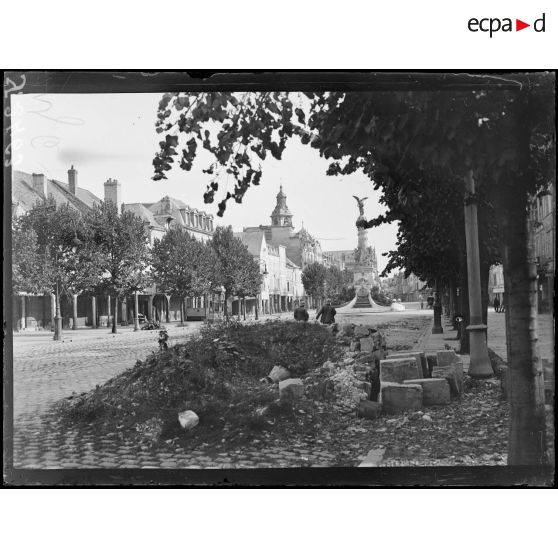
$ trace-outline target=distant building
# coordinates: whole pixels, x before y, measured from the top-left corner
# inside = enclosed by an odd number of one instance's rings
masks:
[[[247,227],[242,230],[246,233],[261,231],[265,234],[266,242],[271,245],[278,246],[280,245],[285,247],[286,257],[294,264],[302,269],[312,262],[324,263],[324,258],[322,249],[319,241],[312,236],[307,230],[303,228],[295,232],[292,221],[293,215],[288,208],[286,204],[286,196],[284,193],[281,185],[280,190],[276,197],[277,201],[276,205],[271,215],[271,225],[261,225],[257,227]]]
[[[531,257],[535,259],[537,267],[537,278],[538,306],[540,311],[549,311],[553,303],[555,268],[555,254],[556,250],[555,233],[556,224],[555,219],[555,187],[553,184],[549,193],[535,197],[530,206],[530,230],[533,240]],[[503,296],[505,291],[503,269],[502,265],[491,266],[489,277],[488,292],[491,305],[496,297],[503,304]]]
[[[421,295],[426,303],[426,295],[425,291],[426,283],[412,273],[407,277],[405,277],[405,272],[401,271],[385,279],[382,283],[384,289],[393,297],[399,299],[404,302],[416,302],[420,300]]]
[[[258,299],[248,299],[246,312],[253,313],[258,303],[258,313],[267,314],[293,310],[295,305],[303,298],[304,294],[302,282],[302,269],[287,258],[285,246],[268,243],[264,231],[259,230],[251,231],[246,231],[235,233],[236,237],[242,241],[253,256],[255,261],[259,263],[262,280],[261,292]],[[238,310],[233,304],[233,315]]]
[[[539,310],[549,311],[553,303],[555,268],[555,255],[556,251],[555,232],[556,227],[555,187],[554,183],[549,193],[541,196],[537,196],[531,206],[531,222],[533,227],[534,247],[534,254],[537,264],[538,296]]]

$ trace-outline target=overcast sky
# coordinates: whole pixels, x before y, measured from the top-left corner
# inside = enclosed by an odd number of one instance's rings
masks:
[[[216,196],[215,204],[204,205],[203,196],[208,176],[200,171],[210,160],[203,149],[192,170],[187,172],[177,168],[168,173],[168,180],[155,182],[151,178],[153,174],[152,160],[161,138],[155,131],[156,110],[162,94],[76,94],[12,95],[12,140],[14,169],[29,172],[44,173],[49,178],[67,181],[67,171],[73,163],[78,172],[78,185],[89,190],[99,197],[103,197],[103,184],[109,177],[121,181],[123,203],[154,202],[167,195],[180,199],[190,205],[214,214],[220,197]],[[287,204],[294,216],[293,220],[296,230],[302,225],[319,240],[324,250],[348,250],[357,247],[357,234],[355,222],[359,212],[352,195],[369,198],[365,203],[365,214],[369,219],[384,211],[370,181],[361,174],[342,177],[326,177],[327,163],[315,150],[293,138],[289,142],[280,162],[269,156],[264,162],[261,186],[249,188],[242,204],[228,203],[224,218],[215,217],[215,224],[232,225],[234,230],[270,223],[270,215],[275,205],[280,182],[287,197]],[[376,247],[380,272],[387,261],[381,253],[395,248],[397,225],[385,225],[368,231],[370,245]]]

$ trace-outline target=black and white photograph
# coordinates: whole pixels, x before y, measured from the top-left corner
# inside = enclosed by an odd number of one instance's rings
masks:
[[[555,73],[542,71],[504,72],[298,72],[12,71],[4,72],[4,478],[15,485],[144,485],[148,484],[269,486],[552,485],[554,476],[554,321],[556,168]]]

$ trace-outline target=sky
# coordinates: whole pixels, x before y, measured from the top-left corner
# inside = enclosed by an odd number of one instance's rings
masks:
[[[100,198],[104,195],[103,184],[109,178],[117,179],[122,185],[122,203],[154,202],[166,195],[180,199],[189,205],[215,215],[220,197],[216,195],[214,204],[203,204],[203,197],[208,176],[200,171],[212,161],[202,149],[191,171],[183,171],[178,166],[167,174],[169,180],[153,181],[152,159],[162,138],[155,131],[156,111],[161,94],[141,93],[120,94],[49,94],[12,96],[12,161],[14,169],[30,173],[43,173],[49,178],[67,182],[67,171],[72,164],[78,171],[78,186],[89,190]],[[351,250],[357,246],[357,231],[355,226],[358,210],[352,195],[369,198],[365,203],[365,214],[369,219],[383,213],[386,208],[379,203],[379,193],[373,190],[373,183],[361,174],[339,177],[325,176],[329,163],[312,148],[301,144],[298,138],[291,138],[280,162],[268,156],[262,164],[263,172],[261,184],[248,190],[241,205],[229,201],[223,218],[215,217],[214,225],[231,225],[236,232],[244,227],[269,224],[280,183],[283,187],[296,231],[303,225],[321,243],[323,250]],[[369,243],[376,248],[380,272],[388,261],[381,254],[396,247],[397,224],[391,224],[368,230]]]

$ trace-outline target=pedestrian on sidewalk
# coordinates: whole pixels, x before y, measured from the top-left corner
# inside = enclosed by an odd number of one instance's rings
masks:
[[[495,311],[495,312],[499,312],[500,302],[497,296],[494,299],[493,303]]]
[[[324,306],[320,309],[316,315],[315,319],[318,320],[321,316],[321,323],[327,325],[335,323],[335,319],[336,311],[331,305],[331,301],[327,300]]]
[[[305,307],[305,302],[301,302],[299,307],[295,308],[294,313],[294,319],[297,321],[302,321],[306,322],[309,320],[309,316],[308,312]]]
[[[419,295],[420,307],[422,309],[424,308],[424,304],[423,297],[422,295]]]

